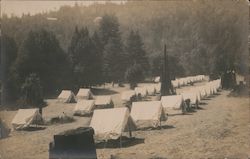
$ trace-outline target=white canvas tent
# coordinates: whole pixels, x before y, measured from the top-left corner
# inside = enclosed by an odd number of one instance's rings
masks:
[[[95,107],[99,109],[102,108],[113,108],[114,107],[113,102],[111,96],[95,96]]]
[[[148,95],[155,95],[156,91],[155,86],[151,84],[151,85],[146,86],[146,88]]]
[[[73,92],[69,90],[62,90],[62,91],[58,97],[58,101],[65,103],[67,103],[76,102],[76,98]]]
[[[184,92],[180,94],[182,95],[184,100],[190,99],[190,104],[193,105],[199,106],[197,105],[199,101],[197,95],[197,93],[195,92],[187,91],[189,92]]]
[[[84,88],[80,88],[77,94],[77,98],[80,99],[85,99],[90,100],[88,99],[93,99],[93,95],[90,89]]]
[[[93,116],[91,121],[90,126],[91,127],[94,129],[95,133],[95,138],[102,140],[117,139],[122,136],[122,133],[126,131],[131,130],[131,131],[135,129],[135,125],[131,117],[130,116],[128,108],[124,107],[119,107],[121,108],[100,109],[94,110]]]
[[[135,91],[137,96],[146,97],[148,93],[147,94],[147,89],[144,87],[135,87]]]
[[[127,101],[131,101],[131,98],[136,96],[136,94],[134,90],[128,90],[130,91],[126,91],[122,92],[122,93],[121,97],[122,101],[129,102]]]
[[[132,103],[131,116],[132,118],[135,122],[137,127],[140,128],[153,127],[157,127],[161,125],[161,121],[164,121],[168,118],[166,118],[164,110],[161,104],[161,101],[149,101],[145,102],[134,102]]]
[[[161,83],[156,84],[154,85],[155,87],[156,93],[160,93],[161,89]]]
[[[158,83],[159,81],[160,83],[160,76],[156,76],[158,77],[155,77],[154,82]]]
[[[41,114],[40,114],[38,109],[19,109],[11,123],[14,129],[17,130],[23,129],[29,127],[34,124],[38,124],[42,122],[43,119],[42,118]]]
[[[95,103],[94,100],[78,100],[78,101],[74,109],[74,115],[81,115],[79,116],[89,115],[93,112],[95,104],[93,103]]]
[[[182,95],[173,95],[169,96],[162,96],[161,98],[161,102],[163,107],[166,113],[167,112],[170,110],[182,110],[182,107],[184,107],[184,101]]]

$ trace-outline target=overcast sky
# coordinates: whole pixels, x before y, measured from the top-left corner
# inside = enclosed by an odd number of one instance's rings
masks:
[[[20,1],[8,0],[5,0],[1,1],[1,13],[7,14],[9,16],[12,14],[16,16],[21,16],[23,13],[26,14],[30,13],[30,15],[34,15],[35,14],[49,11],[53,11],[58,10],[61,6],[65,5],[74,6],[76,2],[77,3],[80,5],[86,5],[86,6],[90,5],[94,3],[105,3],[105,1],[92,1],[94,0],[88,1]],[[121,3],[121,1],[111,1],[114,3]]]

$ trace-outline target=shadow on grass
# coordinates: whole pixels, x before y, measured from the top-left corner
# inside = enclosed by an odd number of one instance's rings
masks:
[[[193,115],[193,113],[187,112],[185,113],[180,113],[168,114],[169,117],[174,116],[176,116],[181,115],[179,116],[186,115]]]
[[[31,126],[33,127],[28,127],[21,130],[28,131],[39,131],[44,130],[47,128],[43,126]]]
[[[147,127],[139,128],[135,131],[145,131],[158,130],[170,129],[175,128],[173,125],[161,125],[163,126],[159,126],[155,128],[153,127]]]
[[[198,105],[197,110],[205,110],[205,109],[199,106]]]
[[[94,95],[111,95],[119,93],[118,92],[113,90],[101,88],[92,88],[92,90],[91,90]]]
[[[145,139],[143,138],[139,138],[131,137],[131,138],[124,136],[122,136],[121,140],[120,138],[115,140],[112,140],[112,139],[105,142],[104,141],[102,142],[96,143],[96,147],[97,149],[114,148],[124,148],[140,144],[144,143]]]
[[[208,105],[208,103],[204,102],[199,102],[199,105]]]

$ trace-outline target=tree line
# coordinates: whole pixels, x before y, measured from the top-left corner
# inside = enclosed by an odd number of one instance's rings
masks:
[[[247,35],[248,29],[248,4],[243,1],[222,0],[222,1],[210,0],[212,1],[146,1],[142,2],[130,1],[120,5],[110,3],[87,6],[76,5],[72,7],[64,6],[57,11],[38,14],[33,16],[27,15],[20,17],[7,17],[4,13],[1,20],[2,38],[2,50],[7,52],[6,68],[10,93],[14,97],[19,97],[22,91],[22,84],[31,80],[24,80],[30,76],[35,79],[39,76],[40,81],[34,79],[43,86],[45,95],[54,94],[59,89],[75,89],[112,81],[117,82],[129,81],[132,85],[146,77],[159,76],[161,72],[163,44],[167,44],[167,52],[169,56],[171,74],[178,77],[199,74],[209,74],[217,77],[227,70],[233,69],[242,74],[246,74],[249,69],[248,64],[250,60],[248,52]],[[46,17],[55,17],[58,21],[48,21]],[[36,72],[36,76],[29,75]]]
[[[119,21],[115,15],[104,15],[100,21],[98,29],[91,35],[87,27],[80,27],[76,26],[72,36],[70,44],[66,53],[61,47],[58,40],[53,32],[42,29],[29,32],[27,37],[23,42],[20,48],[18,48],[14,40],[4,34],[3,36],[4,44],[4,52],[8,60],[6,70],[8,95],[11,100],[14,100],[21,96],[27,97],[29,92],[27,89],[34,89],[34,93],[37,87],[32,85],[31,81],[35,81],[38,87],[42,86],[45,95],[52,95],[63,89],[69,89],[76,90],[82,87],[89,87],[102,84],[108,82],[112,82],[121,83],[127,81],[132,82],[136,87],[136,83],[143,80],[149,68],[149,64],[143,44],[143,42],[138,30],[131,30],[129,36],[124,40],[122,39],[119,27]]]

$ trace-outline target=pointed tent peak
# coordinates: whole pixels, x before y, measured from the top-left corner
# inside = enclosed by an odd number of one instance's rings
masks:
[[[89,88],[80,88],[77,94],[77,98],[82,99],[93,99],[93,94]]]
[[[71,90],[62,90],[58,97],[58,100],[65,103],[69,103],[74,102],[72,103],[76,102],[76,98],[74,94]]]

